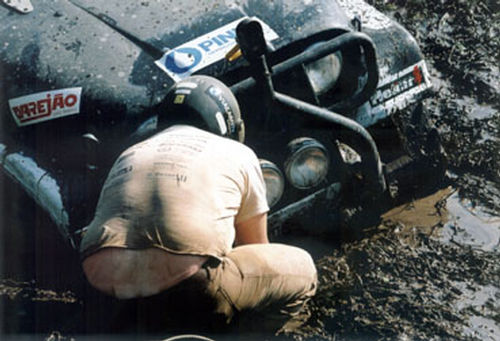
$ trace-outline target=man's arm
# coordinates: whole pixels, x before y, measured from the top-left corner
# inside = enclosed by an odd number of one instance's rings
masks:
[[[235,242],[235,246],[238,246],[247,244],[264,243],[269,243],[267,232],[267,213],[263,213],[253,217],[243,222],[237,223],[235,225],[236,233]]]

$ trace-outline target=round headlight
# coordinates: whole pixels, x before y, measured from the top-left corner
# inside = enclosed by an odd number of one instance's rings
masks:
[[[262,160],[259,160],[265,183],[266,187],[266,197],[269,207],[274,206],[280,200],[284,190],[284,178],[279,168],[273,163],[269,161],[260,159]]]
[[[289,151],[289,155],[285,162],[285,170],[287,178],[293,186],[299,189],[308,189],[316,186],[325,179],[328,172],[329,159],[327,151],[325,147],[321,143],[314,139],[310,138],[299,138],[292,141],[288,144]]]
[[[314,92],[318,95],[322,95],[334,87],[340,75],[342,68],[342,54],[338,52],[337,53],[326,56],[304,66]]]

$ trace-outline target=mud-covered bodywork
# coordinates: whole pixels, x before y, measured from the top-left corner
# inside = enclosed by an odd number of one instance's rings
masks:
[[[16,181],[52,218],[64,236],[73,240],[74,234],[87,224],[92,216],[102,183],[113,160],[127,146],[152,132],[162,99],[175,81],[196,73],[215,76],[231,86],[240,101],[247,132],[247,142],[262,159],[269,160],[285,173],[288,143],[295,138],[310,137],[321,143],[328,157],[328,174],[321,182],[304,189],[294,187],[285,181],[283,198],[273,207],[271,221],[278,225],[309,208],[316,202],[328,202],[329,210],[338,202],[348,174],[344,166],[345,159],[337,144],[345,135],[317,116],[292,115],[288,106],[271,106],[261,98],[261,90],[247,79],[257,73],[245,57],[230,61],[225,56],[236,44],[236,26],[244,18],[254,18],[262,25],[267,43],[266,63],[273,72],[273,86],[276,91],[311,106],[338,113],[367,129],[384,121],[394,112],[416,102],[431,87],[426,67],[415,41],[407,31],[362,1],[292,0],[265,1],[255,0],[231,1],[109,1],[75,0],[43,1],[31,0],[34,9],[27,11],[12,8],[6,0],[0,7],[0,75],[1,163],[6,174]],[[337,44],[343,46],[313,61],[306,58],[295,64],[289,60]],[[370,57],[369,46],[373,46],[376,54]],[[386,158],[382,154],[382,161],[392,161],[393,156]]]

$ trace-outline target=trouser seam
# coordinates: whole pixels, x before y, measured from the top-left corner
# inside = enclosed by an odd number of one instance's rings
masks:
[[[240,310],[232,300],[227,292],[221,287],[218,288],[220,289],[216,290],[221,293],[221,294],[231,307],[233,309],[237,311],[241,311]]]

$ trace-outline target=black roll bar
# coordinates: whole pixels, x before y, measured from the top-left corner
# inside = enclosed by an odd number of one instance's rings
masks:
[[[374,44],[370,37],[363,33],[359,32],[348,32],[330,40],[313,46],[309,49],[278,64],[272,66],[272,76],[276,76],[288,71],[303,64],[309,63],[336,52],[345,47],[350,46],[361,46],[364,52],[368,77],[367,81],[362,90],[349,99],[335,105],[338,107],[352,109],[359,106],[367,101],[376,89],[378,83],[379,75]],[[256,85],[256,80],[250,77],[230,86],[231,90],[236,94],[244,92]]]

